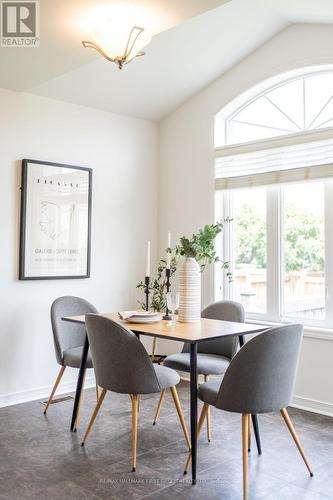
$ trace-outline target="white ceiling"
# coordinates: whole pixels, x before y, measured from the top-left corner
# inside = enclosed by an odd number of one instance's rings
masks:
[[[310,23],[329,24],[333,23],[333,4],[332,0],[263,0],[266,6],[271,8],[277,13],[285,17],[290,23]]]
[[[41,0],[41,40],[39,49],[0,49],[0,87],[27,92],[141,118],[159,121],[183,102],[292,22],[333,23],[333,0],[233,0],[228,3],[224,0],[131,0],[136,3],[147,8],[152,15],[151,26],[155,35],[152,41],[146,48],[146,56],[132,62],[120,72],[115,65],[105,60],[92,50],[83,49],[80,43],[86,36],[84,24],[79,22],[84,15],[91,15],[90,5],[97,2],[85,0]],[[109,4],[117,0],[99,0],[99,4]]]
[[[0,87],[18,90],[25,90],[71,71],[100,57],[93,50],[85,50],[82,45],[82,40],[89,39],[90,31],[94,24],[107,15],[112,16],[113,11],[117,16],[125,14],[127,8],[131,14],[134,10],[137,24],[147,25],[155,35],[199,14],[222,4],[230,0],[39,0],[40,8],[40,48],[0,48]]]

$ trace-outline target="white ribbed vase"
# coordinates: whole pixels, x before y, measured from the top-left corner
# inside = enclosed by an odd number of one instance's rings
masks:
[[[195,322],[200,321],[201,313],[201,274],[199,265],[195,258],[184,258],[180,266],[179,273],[179,314],[178,318],[180,322]]]

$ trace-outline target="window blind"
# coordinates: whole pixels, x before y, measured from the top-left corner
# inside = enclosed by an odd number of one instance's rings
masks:
[[[281,183],[299,182],[306,180],[315,180],[321,178],[326,178],[333,177],[333,140],[327,140],[290,146],[274,148],[246,153],[242,153],[226,156],[217,157],[215,161],[215,189],[219,190],[232,189]]]

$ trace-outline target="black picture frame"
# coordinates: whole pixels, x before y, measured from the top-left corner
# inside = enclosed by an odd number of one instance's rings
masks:
[[[85,279],[90,278],[91,266],[91,231],[92,209],[92,169],[90,168],[40,160],[22,159],[21,187],[20,231],[19,264],[19,280],[39,280],[72,279]],[[86,264],[86,272],[82,274],[48,275],[27,275],[26,262],[26,253],[28,222],[27,219],[27,204],[31,193],[28,192],[28,177],[29,165],[40,165],[41,167],[55,167],[65,169],[69,169],[87,172],[88,178],[87,209],[88,207],[87,226]]]

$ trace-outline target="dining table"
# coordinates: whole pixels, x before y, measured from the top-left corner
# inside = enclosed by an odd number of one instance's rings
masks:
[[[168,321],[162,320],[152,323],[131,323],[120,319],[118,313],[101,313],[102,316],[107,317],[117,322],[131,330],[139,337],[142,335],[161,339],[186,343],[190,345],[190,420],[191,442],[192,464],[192,483],[196,484],[197,468],[197,426],[198,416],[197,397],[198,389],[197,380],[198,376],[197,371],[197,353],[200,342],[221,338],[233,337],[238,336],[241,347],[244,343],[244,336],[259,333],[268,329],[266,325],[258,324],[234,322],[202,318],[196,322],[186,323],[177,321],[175,325],[169,326]],[[87,357],[89,348],[89,341],[86,333],[82,354],[81,364],[78,377],[71,423],[71,430],[76,432],[76,426],[78,410],[85,373]],[[85,315],[80,316],[70,316],[61,318],[65,321],[76,323],[85,324]]]

